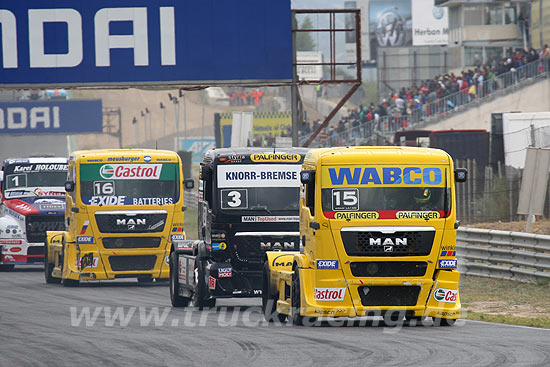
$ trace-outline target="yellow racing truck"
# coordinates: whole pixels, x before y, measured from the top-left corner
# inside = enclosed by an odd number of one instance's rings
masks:
[[[81,280],[99,280],[125,278],[136,278],[140,282],[149,282],[155,279],[169,279],[168,259],[173,244],[185,240],[184,223],[184,188],[194,188],[193,180],[183,178],[181,160],[177,153],[163,150],[115,149],[79,151],[72,153],[69,159],[66,187],[65,231],[48,231],[45,252],[45,279],[47,283],[61,283],[66,286],[77,286]]]
[[[305,318],[330,317],[383,316],[385,321],[422,320],[426,317],[432,317],[437,325],[452,325],[460,315],[460,301],[458,293],[459,276],[456,257],[456,216],[455,183],[467,180],[467,170],[454,168],[452,158],[442,150],[423,148],[395,147],[341,147],[315,149],[307,153],[300,174],[301,185],[300,200],[300,233],[302,248],[299,252],[268,252],[264,269],[262,306],[266,320],[284,320],[289,316],[294,324],[303,325]]]

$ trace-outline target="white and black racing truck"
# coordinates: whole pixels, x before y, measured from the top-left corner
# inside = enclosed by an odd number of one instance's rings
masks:
[[[214,307],[217,298],[242,297],[260,297],[262,293],[262,274],[267,251],[286,250],[298,251],[300,245],[298,208],[301,164],[308,149],[302,148],[221,148],[207,151],[200,165],[198,195],[198,241],[173,241],[174,247],[170,259],[170,291],[172,306],[185,307],[191,303],[196,307]]]
[[[46,231],[64,230],[65,194],[64,184],[67,178],[67,159],[59,157],[33,157],[27,158],[7,159],[3,162],[0,173],[0,270],[12,270],[15,265],[42,264],[44,260],[44,246]]]

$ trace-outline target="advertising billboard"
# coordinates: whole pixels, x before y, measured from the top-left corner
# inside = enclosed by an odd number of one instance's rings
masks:
[[[91,133],[101,133],[103,120],[102,113],[102,100],[69,100],[66,101],[0,102],[0,134],[52,134],[61,133],[68,134]]]
[[[433,0],[416,0],[412,2],[412,42],[414,46],[437,45],[448,45],[448,9],[445,7],[434,6]]]
[[[292,81],[291,0],[251,0],[229,1],[207,0],[196,1],[164,0],[159,2],[147,0],[20,0],[2,2],[0,6],[1,45],[0,52],[0,87],[26,87],[111,85],[116,86],[131,85],[201,84],[288,81]]]
[[[297,67],[297,72],[299,80],[323,80],[323,65],[320,64],[323,62],[323,56],[322,52],[316,51],[296,51]],[[319,64],[317,65],[299,65],[301,64]]]
[[[192,163],[200,163],[205,152],[210,149],[215,148],[215,141],[213,137],[205,137],[201,139],[201,137],[190,137],[186,138],[180,138],[179,149],[183,151],[192,151]]]
[[[393,0],[389,1],[383,0],[371,0],[369,3],[369,33],[371,58],[376,59],[377,55],[377,49],[380,47],[402,47],[411,46],[412,42],[412,27],[411,0]]]

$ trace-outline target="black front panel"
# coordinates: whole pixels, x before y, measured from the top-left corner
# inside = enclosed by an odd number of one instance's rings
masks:
[[[427,262],[417,262],[387,261],[385,262],[352,262],[350,265],[352,275],[356,277],[403,277],[424,276],[427,269]]]
[[[64,220],[64,215],[28,215],[25,220],[26,233],[27,241],[31,243],[40,242],[45,242],[46,231],[61,231],[65,229]]]
[[[235,236],[233,240],[229,245],[232,248],[234,257],[236,264],[259,264],[263,265],[266,251],[299,251],[299,236]]]
[[[430,253],[433,243],[435,235],[435,231],[407,231],[391,233],[391,234],[374,231],[341,231],[341,235],[346,253],[350,256],[426,256]]]
[[[151,270],[154,268],[156,257],[155,255],[139,255],[135,256],[110,256],[109,260],[112,271],[130,271]]]
[[[44,255],[44,247],[42,246],[30,246],[27,251],[27,255]]]
[[[365,286],[357,288],[363,306],[416,306],[421,287],[417,286]]]
[[[143,233],[162,232],[166,224],[167,213],[149,214],[137,214],[133,215],[123,214],[100,214],[96,213],[95,216],[99,231],[103,233]]]
[[[161,237],[117,237],[113,238],[102,238],[103,247],[107,249],[117,249],[126,248],[124,249],[133,248],[158,248],[161,241]]]

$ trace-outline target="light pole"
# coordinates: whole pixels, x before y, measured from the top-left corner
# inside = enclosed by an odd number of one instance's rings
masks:
[[[187,117],[186,119],[187,114],[186,101],[186,97],[182,89],[180,89],[179,92],[179,97],[183,99],[184,117],[184,137],[186,140],[187,136],[187,123],[186,125]]]
[[[148,116],[149,126],[148,125],[149,137],[152,141],[153,140],[152,131],[152,119],[151,112],[146,106],[146,115]]]
[[[136,139],[135,141],[136,147],[140,139],[139,136],[139,130],[136,126],[134,129],[136,132]],[[132,122],[133,125],[136,125],[138,121],[136,117],[133,117]]]
[[[160,103],[160,107],[163,112],[163,137],[167,136],[166,135],[166,109],[163,103],[161,101]]]
[[[141,115],[144,119],[143,128],[144,134],[144,138],[142,143],[144,144],[147,136],[146,123],[147,125],[146,114],[142,111],[141,110]]]

